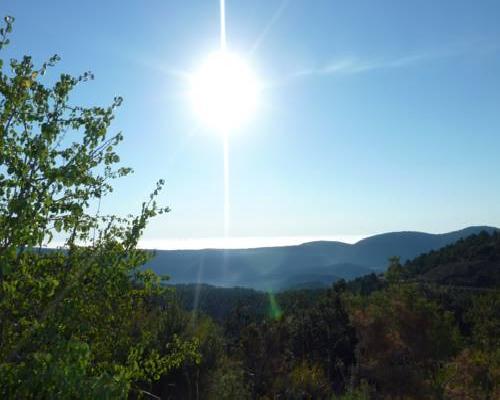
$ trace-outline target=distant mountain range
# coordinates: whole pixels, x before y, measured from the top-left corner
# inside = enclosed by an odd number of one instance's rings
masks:
[[[392,256],[399,256],[403,262],[410,260],[422,254],[456,242],[460,239],[484,231],[491,232],[499,229],[486,226],[474,226],[457,231],[441,234],[433,234],[418,232],[392,232],[368,237],[354,244],[327,241],[313,242],[291,246],[244,249],[156,250],[154,258],[145,266],[153,269],[158,274],[171,276],[171,283],[205,283],[224,287],[239,286],[265,290],[273,290],[328,285],[341,278],[350,279],[364,275],[385,270],[388,258]]]

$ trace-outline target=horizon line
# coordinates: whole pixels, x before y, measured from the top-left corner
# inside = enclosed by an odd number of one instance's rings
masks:
[[[365,239],[375,236],[391,233],[420,233],[434,235],[440,235],[459,232],[467,229],[476,228],[485,228],[489,229],[500,230],[500,228],[493,225],[483,224],[474,224],[463,227],[444,231],[434,232],[415,229],[397,230],[392,230],[367,234],[312,235],[280,236],[245,236],[181,238],[153,239],[145,239],[139,241],[137,248],[145,250],[237,250],[264,248],[295,246],[315,242],[338,242],[353,245]],[[61,241],[54,241],[49,244],[43,245],[44,248],[60,248],[65,246]]]
[[[405,232],[420,233],[435,235],[447,234],[473,228],[485,228],[500,229],[492,225],[483,225],[479,224],[466,226],[461,228],[438,232],[434,232],[418,230],[399,230],[379,232],[367,234],[310,235],[286,236],[250,236],[216,237],[186,238],[156,239],[150,239],[140,240],[138,247],[147,250],[222,250],[226,249],[230,250],[293,246],[322,241],[333,242],[339,242],[347,244],[355,244],[369,237],[391,233],[401,233]]]
[[[189,238],[157,239],[149,239],[141,240],[138,247],[150,250],[189,250],[222,249],[246,249],[291,246],[320,241],[333,241],[354,244],[371,235],[316,235],[312,236],[277,236],[255,237],[252,236]]]

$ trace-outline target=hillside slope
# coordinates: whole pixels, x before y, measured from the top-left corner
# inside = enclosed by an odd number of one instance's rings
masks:
[[[353,244],[337,242],[313,242],[295,246],[226,250],[220,249],[157,251],[155,257],[146,265],[160,274],[170,275],[172,283],[187,283],[200,282],[222,286],[243,286],[266,290],[281,289],[291,286],[299,286],[304,283],[329,284],[339,278],[349,279],[375,272],[385,270],[389,256],[400,256],[403,262],[412,259],[420,254],[434,250],[455,242],[459,239],[484,230],[491,232],[496,229],[489,227],[470,227],[462,230],[443,234],[432,234],[417,232],[395,232],[372,236]]]
[[[500,232],[494,232],[489,234],[485,231],[479,234],[473,235],[437,250],[422,255],[406,263],[405,270],[409,278],[442,284],[483,288],[492,288],[500,285]]]

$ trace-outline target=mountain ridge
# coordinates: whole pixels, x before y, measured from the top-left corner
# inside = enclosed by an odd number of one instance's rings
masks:
[[[412,259],[421,254],[454,243],[460,239],[482,231],[492,232],[499,229],[491,226],[471,226],[460,230],[436,234],[413,231],[390,232],[370,236],[352,244],[335,241],[326,241],[308,242],[299,245],[237,249],[166,250],[156,250],[154,258],[145,265],[161,275],[170,275],[172,283],[206,283],[221,286],[238,286],[269,290],[286,287],[287,281],[299,284],[308,280],[308,275],[312,277],[325,276],[325,281],[331,277],[350,279],[370,273],[383,271],[387,265],[387,259],[392,256],[399,256],[403,262]]]

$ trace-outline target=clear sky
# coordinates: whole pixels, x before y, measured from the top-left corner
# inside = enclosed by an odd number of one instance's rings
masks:
[[[500,8],[499,0],[342,1],[330,0],[226,0],[228,48],[245,56],[265,85],[256,115],[230,139],[230,233],[240,245],[268,244],[317,238],[354,238],[383,231],[406,230],[441,232],[482,224],[500,226]],[[218,0],[130,0],[42,1],[2,0],[1,11],[17,18],[9,54],[32,54],[38,63],[57,52],[63,59],[53,73],[93,71],[97,79],[75,92],[74,102],[108,105],[116,94],[125,98],[113,129],[123,131],[125,140],[121,147],[122,160],[136,173],[116,184],[116,192],[102,207],[118,213],[135,212],[160,177],[168,182],[162,200],[173,212],[154,221],[146,232],[145,242],[160,247],[183,247],[183,243],[212,244],[223,235],[223,154],[221,137],[210,132],[197,119],[188,100],[185,74],[196,69],[207,55],[218,48],[219,38]]]

